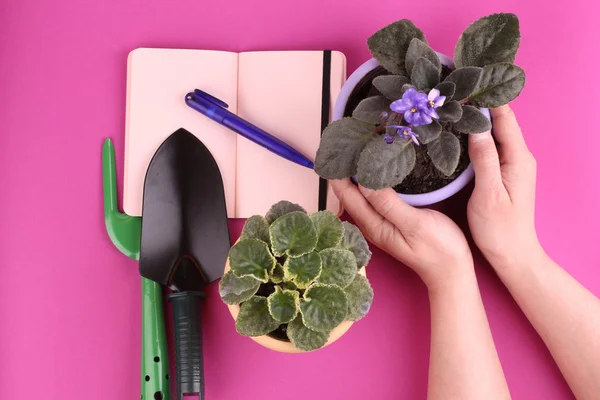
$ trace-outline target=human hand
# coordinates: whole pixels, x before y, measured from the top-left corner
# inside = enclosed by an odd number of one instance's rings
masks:
[[[468,221],[475,242],[486,258],[496,269],[531,261],[543,252],[537,238],[534,223],[536,161],[528,149],[514,114],[507,105],[491,110],[494,135],[499,145],[498,149],[490,132],[478,134],[469,135],[469,154],[475,173],[475,187],[467,208]]]
[[[368,240],[414,270],[431,290],[442,284],[451,282],[456,278],[461,278],[466,273],[473,273],[473,260],[468,244],[462,231],[452,220],[443,214],[434,210],[413,208],[400,199],[395,191],[389,188],[376,191],[369,190],[361,186],[357,187],[349,179],[330,181],[336,195],[345,209],[352,217]]]

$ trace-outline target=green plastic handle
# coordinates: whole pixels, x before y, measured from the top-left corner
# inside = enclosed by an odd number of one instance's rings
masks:
[[[162,288],[160,284],[146,278],[142,278],[142,350],[141,373],[142,377],[141,382],[141,400],[169,400],[169,376],[168,353],[166,344],[162,297]]]
[[[141,218],[130,216],[124,213],[119,212],[117,205],[116,165],[114,147],[111,140],[107,138],[104,143],[102,151],[103,186],[104,198],[104,212],[106,229],[111,240],[116,247],[124,254],[132,259],[139,260],[140,252]]]
[[[169,400],[169,370],[162,297],[162,285],[142,277],[142,349],[141,372],[141,400]],[[104,198],[104,212],[106,229],[113,244],[125,255],[135,260],[139,260],[140,252],[141,218],[132,216],[119,212],[117,205],[117,192],[114,147],[111,140],[107,138],[103,144],[102,155],[103,186]]]

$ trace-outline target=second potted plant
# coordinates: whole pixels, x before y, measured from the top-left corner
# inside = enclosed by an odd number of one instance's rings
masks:
[[[272,206],[266,216],[255,215],[249,218],[244,225],[239,241],[231,248],[224,275],[219,284],[219,290],[222,300],[227,304],[235,322],[236,329],[240,334],[251,337],[261,345],[280,352],[295,353],[315,350],[333,342],[343,335],[353,323],[366,315],[373,299],[373,292],[365,274],[365,268],[371,256],[368,244],[358,229],[350,223],[341,221],[330,211],[322,211],[309,215],[301,206],[286,201],[282,201]]]
[[[428,46],[424,34],[409,20],[398,21],[378,31],[367,42],[374,59],[366,62],[349,78],[341,92],[334,109],[334,120],[324,131],[315,162],[315,170],[322,178],[339,179],[352,177],[362,185],[375,190],[391,186],[411,205],[427,205],[440,201],[458,192],[473,176],[467,149],[467,134],[476,134],[491,130],[488,108],[504,105],[518,96],[524,86],[525,74],[521,68],[513,64],[520,40],[518,18],[512,14],[495,14],[480,19],[466,29],[457,43],[453,60],[436,52]]]

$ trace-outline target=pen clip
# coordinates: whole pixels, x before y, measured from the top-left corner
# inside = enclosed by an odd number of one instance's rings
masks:
[[[200,97],[216,105],[224,108],[228,108],[228,104],[221,100],[201,90],[197,89],[195,89],[193,93],[193,95]],[[193,100],[193,96],[190,98],[191,93],[189,93],[187,97],[186,95],[186,100]]]

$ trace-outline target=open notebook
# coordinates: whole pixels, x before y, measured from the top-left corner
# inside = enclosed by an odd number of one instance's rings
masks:
[[[225,190],[229,218],[246,218],[255,214],[264,214],[273,203],[283,199],[298,203],[310,212],[318,211],[319,177],[314,171],[285,160],[222,126],[188,107],[183,100],[186,94],[196,88],[206,91],[229,104],[229,110],[289,144],[313,161],[320,141],[323,89],[324,51],[276,51],[235,53],[218,51],[138,48],[130,53],[128,61],[124,201],[124,212],[135,217],[141,215],[144,177],[151,158],[162,142],[178,128],[184,128],[198,137],[212,153],[221,171]],[[340,52],[331,52],[329,109],[331,109],[345,79],[346,73],[345,57]],[[332,192],[327,194],[327,208],[337,214],[341,206]]]

